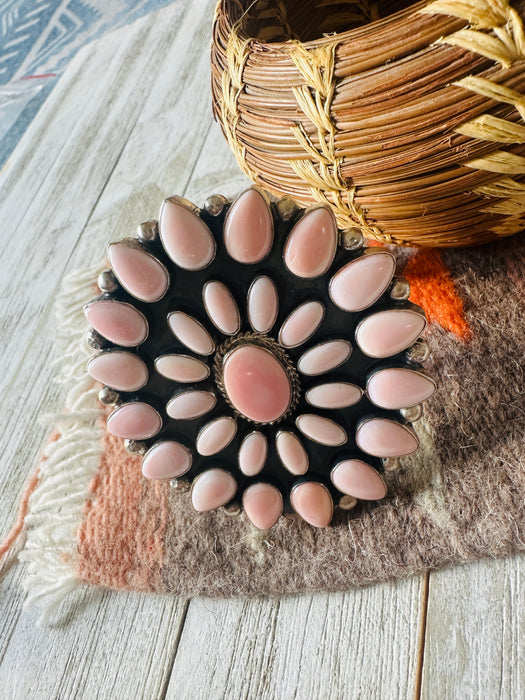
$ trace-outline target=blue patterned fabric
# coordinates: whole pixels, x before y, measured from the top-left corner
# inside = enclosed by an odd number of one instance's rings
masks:
[[[170,4],[174,0],[0,0],[0,168],[7,159],[69,61],[80,47],[110,31],[129,23],[144,15]]]

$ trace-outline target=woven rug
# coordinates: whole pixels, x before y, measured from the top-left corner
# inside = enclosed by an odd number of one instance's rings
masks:
[[[63,326],[59,343],[59,374],[71,387],[65,412],[60,416],[39,468],[38,484],[29,499],[26,547],[19,556],[28,562],[27,586],[30,598],[46,597],[49,606],[83,583],[118,589],[162,592],[187,596],[277,595],[310,591],[334,591],[403,577],[434,568],[491,556],[502,556],[525,549],[525,396],[524,392],[525,304],[525,237],[521,235],[483,248],[457,251],[398,251],[399,266],[411,283],[413,301],[425,307],[430,322],[426,334],[433,353],[428,367],[441,386],[427,404],[423,418],[414,425],[422,444],[415,456],[403,459],[399,470],[387,473],[389,494],[381,503],[360,503],[350,512],[338,512],[332,525],[319,531],[295,516],[284,516],[268,533],[255,530],[244,515],[232,516],[223,511],[196,514],[189,501],[189,493],[178,494],[166,482],[149,482],[142,477],[139,458],[126,453],[121,441],[105,431],[105,410],[97,401],[98,389],[85,372],[86,357],[92,352],[84,343],[85,329],[81,305],[92,296],[97,269],[75,274],[66,282],[59,303]]]

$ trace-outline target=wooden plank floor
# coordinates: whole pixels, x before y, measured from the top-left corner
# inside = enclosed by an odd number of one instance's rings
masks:
[[[146,698],[297,698],[301,700],[332,698],[525,698],[523,556],[502,561],[489,561],[342,594],[320,594],[272,600],[178,600],[174,598],[96,590],[82,591],[65,605],[54,627],[38,627],[38,608],[23,609],[23,566],[11,567],[0,581],[0,698],[109,698],[113,699]],[[178,192],[199,203],[214,190],[230,196],[246,184],[211,116],[208,61],[213,1],[205,0],[180,1],[83,49],[75,58],[0,175],[0,217],[3,248],[0,280],[1,396],[0,539],[13,521],[22,488],[34,465],[47,428],[42,417],[60,408],[64,390],[53,383],[51,343],[54,334],[53,299],[65,271],[100,260],[107,241],[129,235],[138,221],[156,216],[162,197]]]

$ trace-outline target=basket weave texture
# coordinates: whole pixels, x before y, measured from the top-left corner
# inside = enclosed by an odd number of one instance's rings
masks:
[[[412,3],[401,0],[314,0],[219,0],[215,16],[212,52],[212,85],[215,115],[243,171],[258,184],[277,196],[289,195],[304,205],[316,202],[330,203],[342,229],[357,228],[368,238],[403,245],[442,246],[476,245],[518,232],[525,227],[525,0],[441,0]]]

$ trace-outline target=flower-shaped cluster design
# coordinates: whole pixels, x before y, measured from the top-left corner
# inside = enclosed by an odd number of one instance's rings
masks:
[[[196,511],[242,505],[250,521],[263,530],[274,525],[283,512],[293,510],[313,526],[324,527],[332,520],[334,505],[350,509],[358,499],[377,500],[387,494],[382,472],[394,459],[417,450],[419,440],[409,423],[420,416],[420,404],[434,392],[435,383],[420,370],[429,349],[420,336],[427,322],[421,309],[408,301],[408,282],[395,276],[395,257],[385,249],[361,250],[362,241],[355,231],[339,232],[329,207],[315,206],[303,211],[287,198],[271,203],[260,189],[251,187],[230,204],[218,194],[208,199],[202,211],[179,196],[164,200],[158,222],[141,224],[137,237],[108,245],[110,268],[98,277],[102,294],[84,308],[91,327],[90,343],[100,351],[87,363],[90,375],[105,385],[100,398],[115,406],[107,422],[109,432],[128,440],[128,448],[142,453],[145,477],[192,484],[191,498]]]

